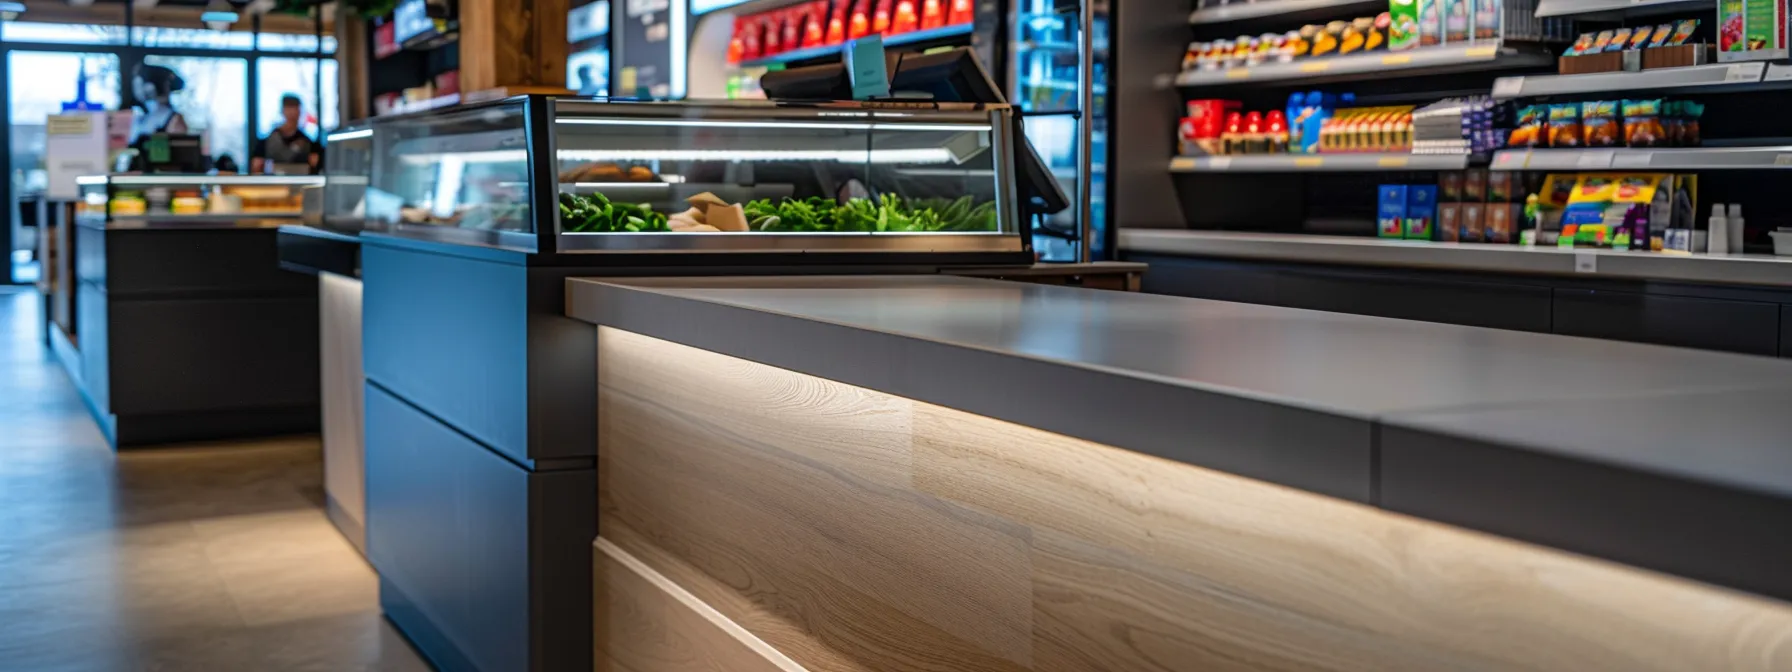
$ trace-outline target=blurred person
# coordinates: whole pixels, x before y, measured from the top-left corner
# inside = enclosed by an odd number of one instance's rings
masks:
[[[306,135],[301,125],[302,113],[302,101],[296,96],[289,94],[282,98],[282,123],[252,147],[250,173],[255,174],[273,172],[318,174],[322,163],[322,149],[311,136]]]

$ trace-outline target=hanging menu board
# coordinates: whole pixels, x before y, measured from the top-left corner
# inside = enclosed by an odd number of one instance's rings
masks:
[[[669,98],[682,93],[674,90],[674,50],[682,48],[683,36],[673,37],[674,11],[682,11],[682,2],[675,7],[673,0],[622,0],[623,14],[619,23],[614,29],[616,40],[617,77],[611,89],[612,95],[660,98]]]

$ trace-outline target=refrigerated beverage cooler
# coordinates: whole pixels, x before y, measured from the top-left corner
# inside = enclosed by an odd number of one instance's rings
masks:
[[[1014,0],[1010,33],[1013,37],[1007,83],[1011,102],[1020,109],[1027,136],[1076,206],[1033,222],[1034,246],[1043,261],[1068,262],[1105,259],[1108,255],[1106,209],[1107,78],[1109,67],[1109,0]],[[1090,132],[1084,135],[1082,124],[1088,123]]]

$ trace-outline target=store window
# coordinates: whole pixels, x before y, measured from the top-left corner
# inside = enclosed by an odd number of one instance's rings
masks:
[[[42,192],[48,184],[44,168],[45,127],[47,117],[82,105],[89,109],[118,110],[120,105],[120,62],[115,54],[12,51],[6,59],[10,74],[8,96],[10,108],[13,193],[16,198],[28,197]]]
[[[320,43],[320,37],[315,35],[300,34],[262,33],[257,36],[257,46],[260,50],[267,51],[316,53]],[[321,36],[322,54],[334,54],[337,48],[337,39],[332,36]]]
[[[132,33],[132,44],[147,47],[165,47],[251,50],[255,43],[255,34],[249,31],[248,23],[238,23],[241,30],[221,31],[199,28],[176,28],[145,26],[137,26]]]
[[[20,21],[0,21],[0,39],[9,42],[25,42],[84,45],[123,45],[126,39],[126,30],[124,26],[72,24]]]
[[[325,129],[332,129],[339,125],[337,98],[338,62],[326,59],[261,57],[257,62],[258,83],[256,137],[264,136],[282,122],[281,100],[285,95],[295,95],[301,100],[303,111],[302,123],[305,133],[315,140],[320,139],[319,121]],[[322,105],[317,101],[318,81],[322,77]]]
[[[170,68],[184,80],[184,87],[172,95],[170,100],[175,110],[184,118],[190,132],[204,136],[210,156],[230,156],[238,166],[247,169],[249,131],[247,115],[247,60],[239,58],[197,57],[150,55],[143,62]]]

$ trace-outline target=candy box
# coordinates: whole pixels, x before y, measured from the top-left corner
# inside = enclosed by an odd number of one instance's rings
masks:
[[[1379,236],[1385,238],[1405,238],[1408,193],[1409,187],[1405,185],[1380,185],[1378,191],[1377,228]]]
[[[1434,185],[1418,185],[1407,187],[1407,203],[1405,215],[1405,239],[1432,240],[1434,233],[1433,229],[1437,218],[1437,202],[1438,188]]]

